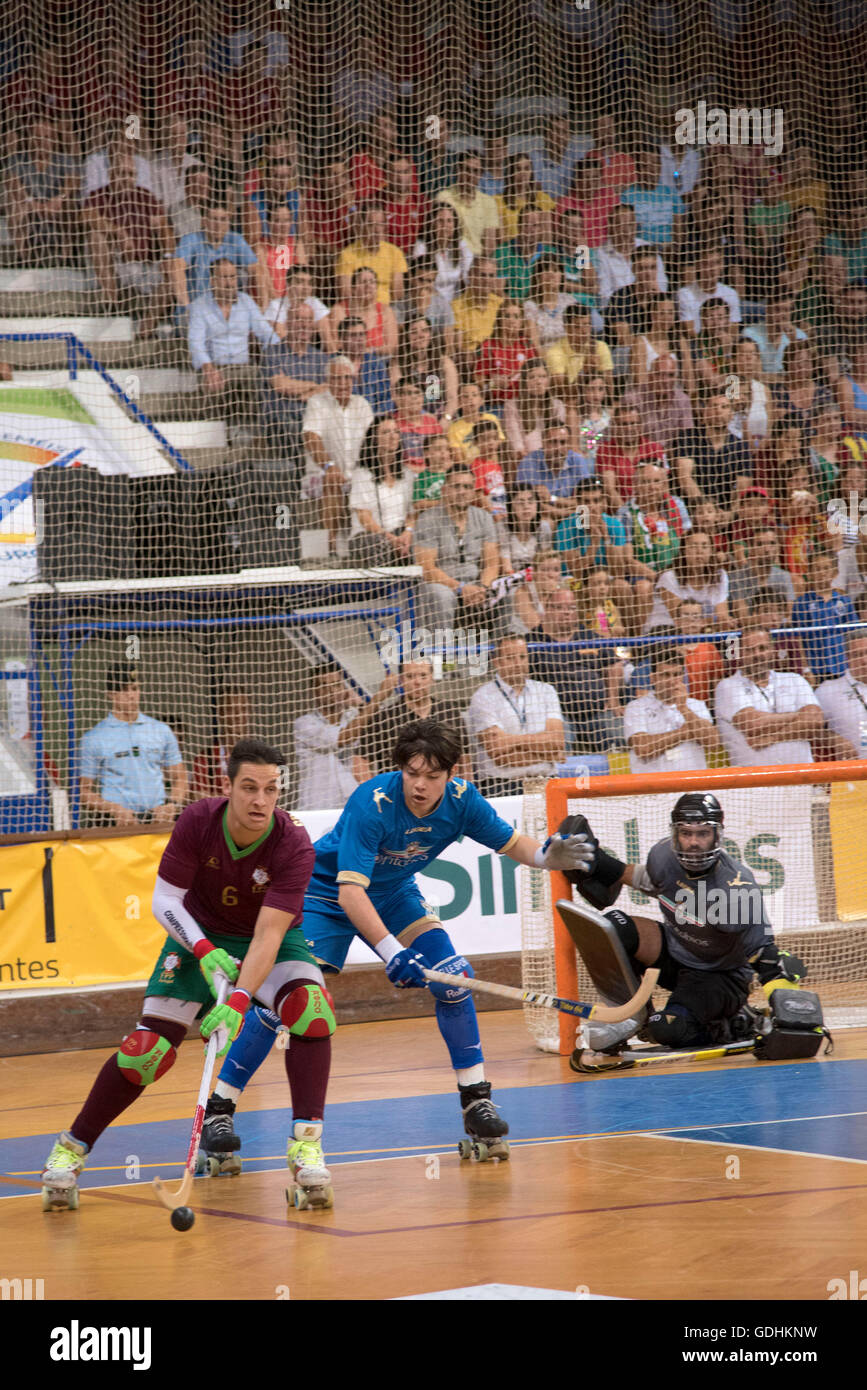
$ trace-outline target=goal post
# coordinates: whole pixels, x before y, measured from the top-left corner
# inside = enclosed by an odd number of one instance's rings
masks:
[[[526,789],[523,823],[529,834],[532,824],[552,834],[567,814],[585,813],[602,846],[626,862],[644,862],[652,845],[668,834],[671,807],[677,796],[692,789],[719,794],[725,814],[725,846],[754,871],[777,942],[806,959],[811,986],[821,995],[829,1020],[839,1027],[867,1021],[867,857],[864,853],[863,830],[867,808],[867,761],[841,762],[554,779]],[[522,896],[522,964],[525,987],[591,1001],[597,997],[556,908],[557,900],[572,897],[571,885],[562,873],[546,875],[528,870],[527,879],[548,879],[548,885],[530,881]],[[575,1047],[575,1022],[528,1006],[524,1011],[531,1036],[543,1049],[568,1054]],[[658,904],[637,890],[625,888],[620,900],[624,909],[658,915]]]

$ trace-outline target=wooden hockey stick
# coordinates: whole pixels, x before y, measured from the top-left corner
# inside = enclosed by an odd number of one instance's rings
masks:
[[[463,976],[448,975],[442,972],[424,969],[423,973],[427,981],[458,987],[511,999],[586,1019],[592,1019],[602,1022],[619,1022],[628,1019],[648,1001],[657,982],[660,971],[654,969],[646,970],[639,988],[633,997],[621,1006],[598,1004],[593,1005],[561,998],[547,994]]]
[[[153,1178],[153,1185],[159,1201],[169,1210],[188,1205],[193,1183],[205,1112],[219,1040],[219,1028],[211,1034],[206,1047],[205,1060],[183,1178],[176,1192],[171,1193],[158,1176]],[[228,991],[228,982],[223,978],[218,985],[216,1005],[224,1004]]]

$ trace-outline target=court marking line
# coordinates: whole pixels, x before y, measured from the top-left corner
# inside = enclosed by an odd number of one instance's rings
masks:
[[[838,1118],[860,1117],[867,1115],[866,1111],[836,1112],[831,1114],[697,1125],[648,1127],[632,1130],[599,1131],[576,1135],[541,1136],[510,1140],[510,1147],[521,1148],[550,1143],[578,1143],[596,1139],[636,1137],[649,1137],[672,1138],[685,1131],[731,1129],[739,1127],[761,1126]],[[438,1148],[436,1144],[425,1146],[406,1146],[344,1151],[326,1151],[326,1157],[336,1158],[348,1155],[389,1155],[393,1158],[407,1158],[422,1155],[446,1155],[455,1151],[457,1145],[453,1140],[447,1148]],[[168,1160],[140,1164],[139,1168],[183,1168],[182,1160]],[[41,1170],[9,1170],[8,1179],[42,1176]],[[283,1154],[272,1156],[250,1156],[247,1163],[282,1161]],[[126,1165],[118,1164],[89,1168],[89,1172],[121,1171]],[[835,1158],[836,1155],[807,1151],[804,1156]],[[370,1162],[387,1160],[358,1158],[349,1162]],[[796,1152],[791,1150],[768,1148],[772,1152]],[[744,1147],[759,1149],[758,1145],[740,1145]],[[83,1191],[94,1191],[99,1189],[87,1187]],[[4,1175],[0,1172],[0,1187]],[[867,1162],[853,1158],[853,1162]],[[275,1170],[256,1170],[262,1172]]]
[[[649,1136],[673,1142],[683,1142],[737,1148],[750,1151],[771,1153],[777,1155],[791,1155],[857,1164],[867,1165],[867,1159],[831,1154],[821,1153],[762,1145],[756,1145],[734,1140],[719,1140],[696,1138],[689,1135],[660,1134]]]

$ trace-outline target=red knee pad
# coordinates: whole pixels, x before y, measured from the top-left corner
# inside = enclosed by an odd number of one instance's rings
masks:
[[[316,983],[305,981],[298,984],[283,1001],[280,1010],[281,1021],[293,1035],[305,1037],[324,1037],[332,1035],[336,1028],[333,999],[326,988]]]
[[[136,1085],[145,1086],[161,1078],[172,1066],[176,1058],[176,1050],[169,1040],[156,1032],[144,1029],[137,1029],[123,1040],[117,1055],[118,1066],[124,1078]]]

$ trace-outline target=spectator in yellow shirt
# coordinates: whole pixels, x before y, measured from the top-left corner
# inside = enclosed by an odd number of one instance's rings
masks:
[[[591,368],[610,382],[613,374],[613,358],[609,347],[604,341],[593,339],[591,312],[590,306],[574,304],[564,310],[563,319],[566,336],[553,344],[545,354],[545,361],[551,376],[552,389],[565,400],[574,400],[578,378],[585,368]]]
[[[502,241],[506,242],[514,240],[518,235],[519,216],[524,207],[530,207],[545,214],[538,240],[549,243],[552,239],[552,215],[556,207],[555,200],[539,189],[534,177],[532,160],[528,154],[517,153],[507,158],[503,192],[495,198],[500,216]]]
[[[464,459],[469,463],[476,457],[478,450],[472,438],[475,427],[484,421],[494,424],[497,428],[501,445],[506,443],[506,436],[496,415],[484,411],[484,398],[481,388],[474,382],[466,382],[459,387],[458,395],[459,415],[452,421],[447,430],[447,439],[450,447],[461,450]]]
[[[495,197],[479,191],[479,184],[482,174],[482,163],[480,155],[474,150],[467,150],[460,156],[456,183],[438,194],[437,200],[448,204],[454,209],[459,219],[461,234],[474,256],[492,255],[496,248],[500,230],[500,214]]]
[[[491,337],[498,310],[502,302],[502,297],[493,292],[497,279],[497,266],[491,258],[484,256],[474,261],[469,273],[467,291],[452,300],[452,309],[459,336],[461,350],[465,356],[475,353],[485,341]],[[472,367],[472,363],[465,364]]]
[[[402,300],[404,295],[404,276],[408,269],[406,258],[398,247],[384,240],[386,220],[383,204],[371,201],[364,205],[360,215],[359,238],[338,254],[335,270],[340,300],[349,300],[351,276],[362,266],[370,267],[375,272],[378,286],[377,301],[385,305]]]

